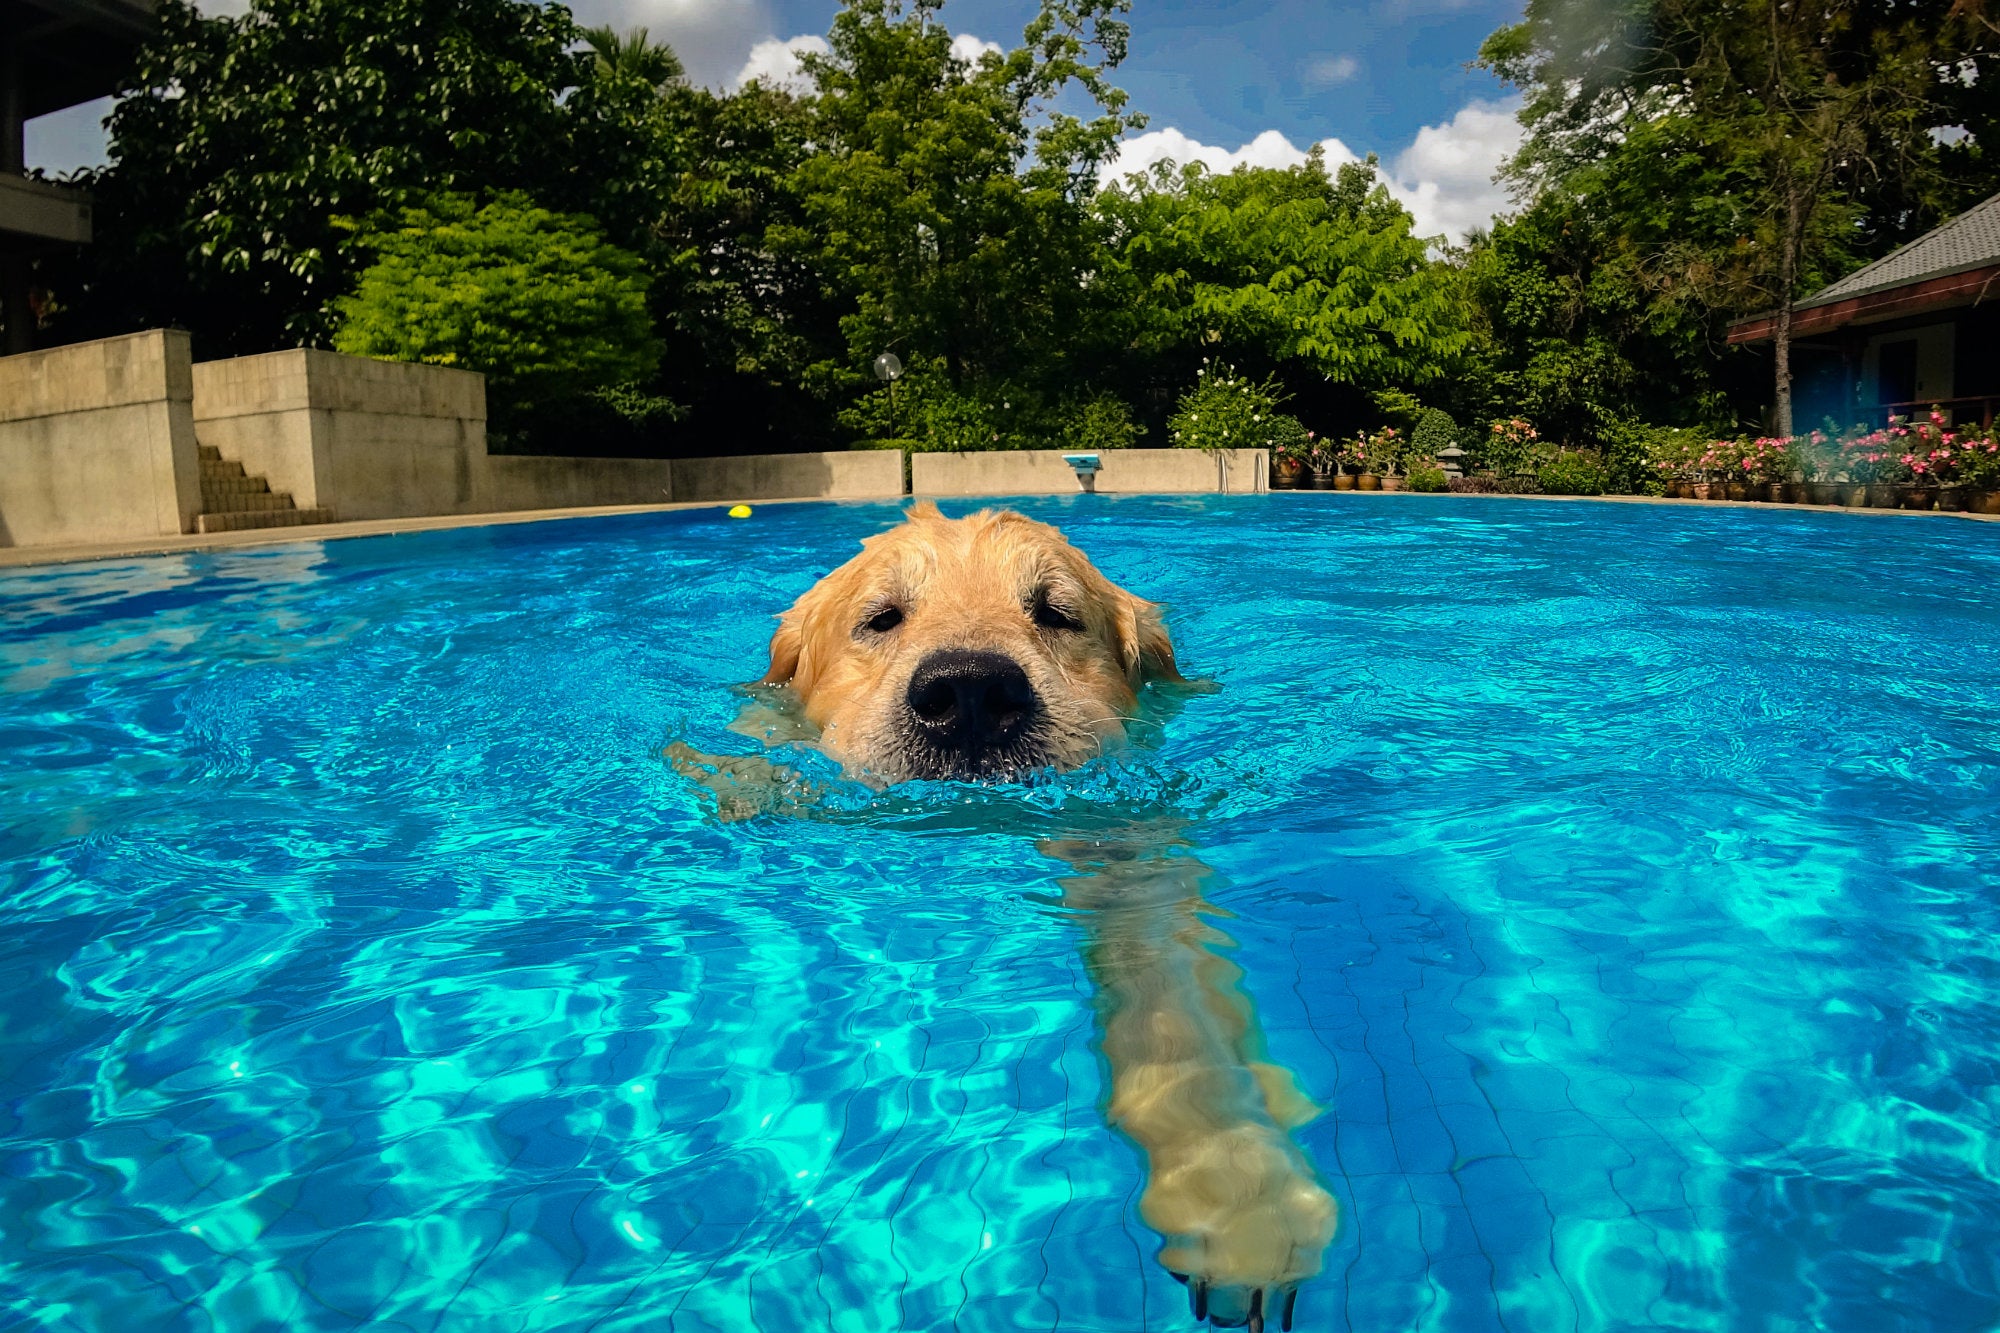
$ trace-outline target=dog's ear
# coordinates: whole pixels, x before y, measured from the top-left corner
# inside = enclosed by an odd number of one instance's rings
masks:
[[[1184,678],[1178,670],[1171,641],[1158,605],[1119,590],[1116,611],[1116,626],[1120,656],[1128,677],[1135,688],[1147,678],[1173,683],[1184,683]]]
[[[789,612],[782,616],[769,645],[770,667],[758,683],[766,685],[785,685],[790,683],[797,672],[803,645],[803,634],[793,613]]]

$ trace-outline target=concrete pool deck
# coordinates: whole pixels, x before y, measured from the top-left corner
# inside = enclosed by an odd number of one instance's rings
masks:
[[[594,506],[413,518],[345,521],[286,528],[171,535],[58,546],[0,547],[0,569],[194,552],[240,549],[462,528],[726,507],[727,502],[707,500],[626,506]],[[1869,517],[1955,518],[1984,523],[2000,522],[2000,516],[1945,512],[1733,501],[1687,500],[1640,496],[1566,496],[1457,493],[1442,497],[1457,500],[1523,500],[1553,503],[1596,503],[1835,513]],[[1381,497],[1388,500],[1425,495],[1417,492],[1302,491],[1278,490],[1267,495],[1307,497],[1338,495]],[[753,508],[765,505],[852,501],[823,501],[816,497],[752,500]],[[953,499],[1015,498],[966,496]],[[902,500],[933,498],[904,496]]]

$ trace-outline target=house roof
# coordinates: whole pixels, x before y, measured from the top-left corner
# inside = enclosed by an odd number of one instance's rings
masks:
[[[0,70],[0,79],[19,78],[22,116],[31,118],[115,92],[137,46],[153,31],[158,0],[0,0],[0,48],[20,54],[16,74]]]
[[[1795,303],[1794,310],[1799,311],[2000,263],[2000,194],[1997,194],[1895,251]]]

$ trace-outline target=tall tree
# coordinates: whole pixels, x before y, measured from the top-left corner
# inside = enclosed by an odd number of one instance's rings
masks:
[[[1121,134],[1143,122],[1123,112],[1125,98],[1106,78],[1126,53],[1125,0],[1046,0],[1016,49],[969,62],[953,55],[951,34],[935,20],[940,0],[848,0],[832,25],[829,53],[804,59],[817,91],[811,103],[816,152],[802,162],[793,184],[809,224],[789,234],[796,252],[809,256],[848,307],[840,323],[849,348],[844,364],[823,366],[823,376],[857,382],[869,360],[885,348],[937,360],[960,387],[1029,374],[1050,381],[1073,369],[1092,300],[1087,281],[1096,252],[1089,206],[1097,172]],[[1050,108],[1054,98],[1073,87],[1095,103],[1098,113],[1087,120]]]
[[[1346,410],[1366,407],[1359,399],[1391,389],[1422,391],[1452,373],[1471,340],[1451,273],[1428,257],[1426,241],[1412,235],[1412,219],[1379,182],[1373,163],[1347,163],[1330,175],[1317,147],[1303,165],[1288,169],[1242,168],[1216,175],[1197,165],[1160,169],[1103,191],[1097,206],[1108,227],[1109,249],[1100,280],[1111,293],[1127,327],[1119,342],[1186,381],[1198,356],[1209,354],[1279,373],[1313,406],[1321,383],[1346,387]]]
[[[1870,198],[1897,198],[1923,214],[1951,193],[1940,170],[1939,138],[1955,114],[1947,86],[1964,60],[1988,60],[1972,9],[1954,0],[1633,0],[1609,6],[1594,0],[1530,0],[1523,22],[1495,33],[1482,48],[1482,62],[1525,91],[1526,141],[1507,171],[1528,194],[1556,188],[1576,193],[1623,172],[1656,175],[1666,153],[1691,151],[1725,178],[1727,191],[1684,201],[1707,211],[1704,229],[1669,237],[1642,258],[1661,283],[1698,272],[1720,307],[1739,314],[1761,306],[1778,310],[1773,384],[1778,431],[1791,431],[1791,305],[1805,284],[1843,266],[1846,248],[1862,237]]]
[[[163,0],[157,34],[142,52],[110,118],[112,166],[96,181],[103,229],[94,301],[137,325],[175,323],[195,329],[208,353],[257,351],[325,340],[331,325],[326,303],[348,290],[365,257],[344,253],[334,219],[415,205],[435,191],[523,189],[546,199],[564,196],[572,170],[564,96],[589,76],[566,10],[505,0],[257,0],[243,17],[203,18],[188,0]]]

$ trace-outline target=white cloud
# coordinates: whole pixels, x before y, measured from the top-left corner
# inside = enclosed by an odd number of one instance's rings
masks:
[[[831,48],[823,37],[807,34],[781,40],[772,37],[758,42],[751,48],[748,58],[728,85],[734,88],[758,79],[768,85],[804,92],[810,91],[810,83],[800,68],[799,55],[804,52],[827,54]]]
[[[1510,209],[1509,193],[1492,179],[1502,162],[1518,149],[1523,131],[1516,117],[1518,101],[1468,103],[1447,123],[1422,127],[1410,145],[1391,161],[1391,187],[1416,218],[1416,232],[1427,235],[1443,233],[1456,242],[1470,228],[1489,225],[1493,217]]]
[[[981,56],[987,52],[1004,56],[1005,50],[999,43],[985,40],[968,33],[958,33],[952,40],[950,50],[953,56],[969,64],[977,64]]]
[[[1467,104],[1447,123],[1422,127],[1408,146],[1383,161],[1382,176],[1392,195],[1413,214],[1416,235],[1444,235],[1457,242],[1469,228],[1486,225],[1511,206],[1507,192],[1491,180],[1500,165],[1519,145],[1522,130],[1515,118],[1516,102],[1474,102]],[[1148,131],[1120,142],[1119,151],[1103,178],[1110,182],[1168,159],[1180,163],[1199,161],[1212,171],[1225,172],[1243,165],[1274,168],[1292,167],[1304,162],[1308,154],[1277,130],[1267,130],[1235,151],[1198,142],[1175,128]],[[1360,157],[1338,138],[1319,140],[1330,170]]]
[[[1305,68],[1305,81],[1313,87],[1328,87],[1347,82],[1359,72],[1360,66],[1356,56],[1344,55],[1318,56],[1309,60]]]
[[[1172,127],[1133,136],[1120,142],[1118,153],[1102,177],[1107,181],[1122,180],[1127,173],[1149,170],[1157,162],[1168,160],[1181,164],[1198,161],[1214,172],[1226,172],[1243,165],[1281,169],[1299,165],[1307,159],[1307,151],[1293,144],[1278,130],[1266,130],[1234,151],[1198,142]],[[1321,141],[1330,167],[1359,158],[1336,138]]]

